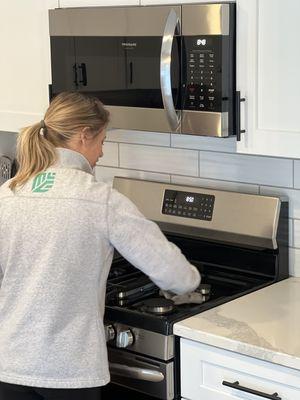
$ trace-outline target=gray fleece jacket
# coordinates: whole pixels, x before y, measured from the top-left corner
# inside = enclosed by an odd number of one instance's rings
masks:
[[[58,149],[59,161],[55,166],[31,180],[14,194],[8,187],[9,181],[2,185],[0,191],[0,381],[23,385],[50,388],[80,388],[102,386],[109,382],[109,373],[103,321],[106,282],[115,248],[132,264],[147,274],[159,287],[179,294],[194,290],[199,284],[199,273],[186,259],[178,248],[166,239],[156,224],[146,219],[128,199],[105,183],[96,182],[88,161],[79,153],[65,149]]]

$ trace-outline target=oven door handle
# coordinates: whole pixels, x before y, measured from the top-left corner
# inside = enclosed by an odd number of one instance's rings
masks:
[[[181,23],[174,9],[171,10],[167,18],[162,40],[161,52],[160,67],[160,77],[161,91],[164,108],[166,112],[167,117],[170,127],[173,132],[177,132],[180,127],[180,113],[177,113],[175,109],[172,94],[171,72],[171,68],[172,46],[176,27]]]
[[[132,367],[125,365],[117,363],[110,363],[109,365],[111,374],[115,374],[118,375],[135,379],[142,380],[150,382],[159,382],[163,381],[165,377],[163,373],[158,371],[136,367]]]

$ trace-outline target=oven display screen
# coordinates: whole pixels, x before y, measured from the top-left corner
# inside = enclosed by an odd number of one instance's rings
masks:
[[[167,214],[182,217],[199,219],[208,221],[212,220],[215,198],[215,196],[200,193],[184,192],[172,190],[166,190],[164,196],[162,211],[163,214]]]
[[[191,196],[187,196],[185,199],[186,202],[189,203],[194,203],[195,197]]]

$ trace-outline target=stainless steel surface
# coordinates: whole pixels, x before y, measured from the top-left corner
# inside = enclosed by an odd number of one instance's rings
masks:
[[[121,348],[126,348],[132,345],[134,341],[134,336],[131,330],[130,329],[126,329],[128,330],[125,330],[118,332],[116,340],[116,347]]]
[[[130,350],[139,353],[156,358],[167,361],[174,357],[174,339],[173,335],[168,336],[150,331],[129,326],[124,324],[114,323],[114,327],[117,333],[117,334],[122,331],[130,330],[133,334],[134,338],[134,343],[131,345]],[[115,343],[111,343],[112,347]]]
[[[162,372],[156,371],[149,369],[133,367],[131,367],[121,364],[114,363],[110,363],[110,372],[113,374],[119,375],[135,379],[148,381],[151,382],[160,382],[164,380],[165,378]]]
[[[143,286],[141,286],[128,290],[120,291],[117,296],[119,299],[123,299],[128,298],[137,294],[147,292],[156,287],[154,283],[152,282],[148,282],[150,283],[143,284]]]
[[[109,348],[109,361],[111,366],[111,379],[113,383],[117,383],[123,386],[140,391],[147,394],[161,399],[172,400],[174,397],[174,367],[173,362],[164,362],[155,360],[141,355],[137,355],[130,352]]]
[[[234,242],[236,244],[264,247],[275,249],[278,248],[276,238],[281,202],[279,198],[275,197],[239,193],[213,190],[211,189],[146,181],[131,179],[127,178],[115,177],[113,186],[119,191],[132,200],[144,215],[148,218],[157,222],[164,231],[172,233],[180,233],[208,239]],[[191,218],[187,218],[171,215],[162,214],[162,205],[165,189],[214,195],[215,199],[214,210],[212,220],[208,221]]]
[[[163,298],[151,298],[143,301],[142,309],[148,312],[159,315],[163,315],[173,311],[174,307],[174,303],[172,300]]]
[[[108,342],[115,339],[116,333],[114,328],[113,325],[109,324],[111,325],[105,325],[105,334],[106,342]]]
[[[211,285],[209,284],[200,284],[198,288],[195,290],[198,292],[202,294],[202,295],[206,295],[210,294],[211,289]]]
[[[201,111],[182,111],[182,133],[189,134],[208,136],[219,137],[225,137],[229,136],[228,125],[228,113],[207,112]]]
[[[178,132],[180,129],[180,112],[177,113],[175,109],[172,94],[171,69],[171,64],[172,46],[175,32],[177,26],[180,32],[180,21],[178,16],[172,8],[167,18],[165,29],[163,35],[161,51],[160,72],[160,79],[162,98],[164,107],[166,112],[170,127],[172,132]]]
[[[9,157],[2,155],[4,156],[0,156],[0,185],[4,183],[6,181],[11,178],[12,162],[12,161]]]
[[[49,27],[51,36],[122,36],[126,37],[131,36],[163,36],[166,19],[172,8],[180,17],[181,11],[181,6],[133,6],[131,7],[99,7],[55,9],[49,11]]]
[[[229,35],[229,4],[222,4],[205,4],[183,5],[182,10],[182,35]]]
[[[172,132],[167,117],[165,110],[163,109],[145,108],[135,107],[107,106],[106,107],[111,114],[110,123],[110,128],[130,129],[150,131],[159,132]]]

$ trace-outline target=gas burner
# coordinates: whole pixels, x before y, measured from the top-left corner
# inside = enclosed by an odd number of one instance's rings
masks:
[[[209,284],[200,284],[196,290],[196,292],[201,293],[203,296],[208,297],[210,295],[211,289],[211,285]]]
[[[152,298],[144,300],[141,306],[141,310],[147,312],[157,315],[165,315],[171,313],[174,309],[174,303],[172,300],[161,298]]]

